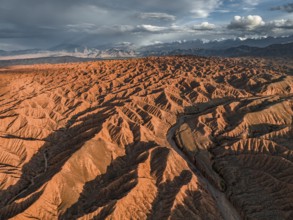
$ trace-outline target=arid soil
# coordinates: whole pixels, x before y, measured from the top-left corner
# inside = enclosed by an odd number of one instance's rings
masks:
[[[155,57],[138,59],[67,64],[46,64],[0,68],[0,219],[161,219],[293,219],[293,80],[292,63],[258,58],[236,58],[230,59],[191,57]]]

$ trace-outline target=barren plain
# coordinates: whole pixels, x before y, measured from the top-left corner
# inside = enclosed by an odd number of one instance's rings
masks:
[[[293,63],[289,60],[285,61],[259,58],[212,58],[181,56],[168,57],[155,57],[125,60],[115,60],[66,64],[41,64],[37,65],[4,67],[0,70],[0,219],[201,219],[293,219]]]

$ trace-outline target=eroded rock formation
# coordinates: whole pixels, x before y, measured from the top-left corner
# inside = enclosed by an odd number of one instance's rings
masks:
[[[293,219],[293,131],[292,124],[293,110],[292,95],[293,87],[292,64],[262,59],[237,58],[227,59],[190,57],[155,57],[141,59],[91,62],[87,63],[21,66],[0,69],[0,215],[2,219],[176,219]]]

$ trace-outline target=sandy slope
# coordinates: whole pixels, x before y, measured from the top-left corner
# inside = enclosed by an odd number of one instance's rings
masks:
[[[293,110],[292,94],[293,88],[292,64],[260,59],[227,59],[184,57],[164,57],[114,61],[103,61],[87,63],[23,66],[0,69],[0,219],[192,219],[293,219],[293,130],[292,126]]]

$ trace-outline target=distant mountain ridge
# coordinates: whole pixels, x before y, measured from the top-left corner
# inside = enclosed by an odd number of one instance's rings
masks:
[[[215,41],[205,42],[201,40],[189,41],[180,41],[169,43],[163,43],[140,47],[137,47],[130,43],[123,43],[111,45],[105,45],[93,47],[89,47],[85,45],[71,44],[60,44],[45,50],[34,49],[17,51],[8,51],[0,50],[0,60],[22,60],[29,59],[48,58],[71,57],[86,59],[106,59],[127,58],[151,56],[174,55],[189,55],[212,56],[222,56],[226,57],[243,56],[287,56],[292,57],[292,51],[293,36],[289,36],[287,37],[277,37],[279,38],[270,37],[258,39],[231,39],[220,41]]]
[[[288,43],[286,44],[275,44],[268,46],[264,48],[252,47],[246,46],[242,46],[234,48],[231,48],[226,50],[226,54],[229,54],[229,56],[253,56],[270,57],[274,56],[289,57],[293,57],[293,43]]]
[[[254,47],[243,45],[237,47],[233,47],[226,49],[198,49],[178,50],[174,50],[165,54],[162,53],[158,55],[189,55],[210,56],[231,57],[241,57],[245,56],[260,57],[293,57],[293,43],[288,43],[286,44],[274,44],[263,48],[259,47]]]
[[[169,53],[174,50],[187,50],[191,49],[193,50],[197,49],[212,50],[210,49],[217,50],[221,50],[228,49],[234,47],[244,46],[255,47],[266,47],[273,44],[284,44],[293,42],[293,36],[286,37],[279,37],[277,38],[271,37],[256,39],[248,39],[242,40],[238,38],[234,39],[229,39],[221,41],[211,41],[206,43],[200,40],[190,41],[182,41],[170,43],[165,43],[152,45],[140,48],[140,52],[146,52],[156,54],[154,53],[162,52]]]

